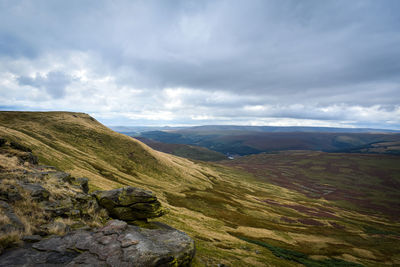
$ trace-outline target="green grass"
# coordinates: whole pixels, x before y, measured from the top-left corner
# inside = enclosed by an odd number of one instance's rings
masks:
[[[400,236],[400,233],[393,231],[378,229],[372,226],[364,226],[364,229],[366,233],[371,234],[388,235]]]
[[[322,260],[316,260],[309,258],[309,256],[303,253],[274,246],[261,241],[255,240],[250,239],[245,237],[237,237],[247,242],[259,245],[260,246],[268,248],[275,256],[287,260],[297,262],[303,264],[308,267],[325,267],[323,266],[332,267],[362,267],[363,265],[335,258]]]

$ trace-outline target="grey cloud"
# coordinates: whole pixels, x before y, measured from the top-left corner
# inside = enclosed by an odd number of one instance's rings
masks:
[[[396,109],[400,102],[400,15],[400,1],[394,0],[377,1],[373,0],[303,0],[247,1],[243,0],[165,1],[45,1],[0,1],[0,66],[3,57],[18,59],[24,57],[30,60],[37,60],[48,54],[62,54],[66,51],[80,51],[92,55],[97,63],[90,66],[97,76],[112,76],[117,86],[143,89],[150,93],[158,94],[165,88],[185,87],[205,92],[196,98],[185,97],[186,106],[198,105],[211,114],[218,114],[219,109],[250,105],[275,105],[277,110],[269,115],[276,117],[336,119],[347,114],[341,113],[322,113],[318,107],[337,105],[368,107],[378,105]],[[52,96],[62,98],[72,78],[64,73],[49,73],[45,76],[28,77],[19,73],[13,73],[19,77],[18,83],[44,89]],[[217,91],[222,91],[237,97],[222,102],[207,100],[207,95]],[[284,108],[294,104],[315,107],[305,113]]]
[[[0,57],[24,57],[33,58],[37,56],[37,53],[34,48],[28,44],[27,45],[26,41],[19,37],[12,35],[14,34],[4,33],[0,32]]]
[[[388,79],[399,82],[400,53],[397,48],[400,43],[399,26],[399,15],[391,11],[399,6],[398,1],[351,1],[310,1],[303,1],[205,1],[176,1],[172,2],[152,1],[146,4],[140,1],[111,3],[106,1],[101,1],[95,5],[90,1],[67,3],[42,1],[34,2],[20,2],[20,7],[26,10],[25,23],[15,21],[22,18],[7,16],[17,25],[17,30],[24,31],[29,43],[37,50],[72,48],[82,50],[96,50],[116,75],[121,66],[136,73],[134,81],[140,82],[139,86],[157,88],[181,86],[212,90],[228,90],[244,93],[276,94],[304,90],[325,90],[329,96],[332,86],[338,87],[349,84]],[[39,10],[45,10],[43,17],[35,16]],[[11,10],[18,9],[16,3]]]
[[[66,87],[72,82],[73,78],[66,74],[62,72],[58,71],[52,71],[43,76],[37,73],[35,77],[21,76],[17,78],[19,85],[26,85],[38,88],[44,89],[48,94],[54,98],[60,98],[64,96]]]

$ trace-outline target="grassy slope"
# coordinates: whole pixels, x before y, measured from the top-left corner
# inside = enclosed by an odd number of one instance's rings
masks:
[[[380,264],[399,264],[400,256],[399,240],[400,234],[400,218],[398,212],[400,208],[400,156],[384,155],[347,154],[304,151],[292,151],[273,154],[260,154],[243,157],[230,161],[221,162],[226,166],[232,166],[238,170],[253,174],[257,180],[275,184],[300,193],[302,197],[294,198],[280,198],[265,196],[259,200],[270,206],[277,208],[276,212],[281,215],[279,225],[262,226],[268,229],[280,227],[287,227],[286,233],[293,238],[297,233],[310,234],[303,240],[294,237],[297,242],[296,246],[282,246],[288,249],[292,249],[308,254],[317,254],[334,255],[341,252],[349,260],[358,253],[364,257],[377,260]],[[249,237],[275,244],[277,239],[273,240],[269,237],[263,238],[259,235],[254,235]],[[336,239],[330,241],[321,239],[317,244],[311,245],[314,235],[321,237]],[[352,256],[347,255],[349,251],[353,252]],[[294,234],[295,228],[300,229]],[[368,265],[373,263],[363,262]],[[341,244],[335,243],[340,240]]]
[[[93,186],[105,189],[114,188],[126,184],[133,184],[163,189],[178,187],[184,188],[194,184],[199,187],[206,188],[211,186],[210,180],[201,172],[210,170],[201,166],[196,165],[187,160],[181,158],[171,157],[153,150],[142,143],[124,135],[112,131],[89,116],[81,113],[51,112],[47,113],[35,112],[0,112],[0,131],[3,136],[13,139],[31,147],[42,163],[56,166],[62,170],[70,172],[75,176],[86,176],[90,178]]]
[[[224,154],[214,151],[208,149],[204,147],[194,146],[182,144],[171,144],[154,141],[146,138],[142,138],[138,137],[137,139],[146,144],[152,148],[156,150],[181,157],[186,158],[197,160],[208,161],[217,161],[227,159],[227,158]]]
[[[160,220],[186,232],[196,240],[197,254],[195,265],[199,266],[223,263],[235,266],[298,266],[298,263],[276,257],[268,246],[279,248],[274,251],[298,251],[319,259],[326,257],[341,258],[371,266],[400,263],[399,252],[395,245],[398,239],[399,224],[379,215],[367,215],[342,208],[325,199],[310,198],[301,193],[255,179],[251,174],[220,165],[198,163],[152,150],[145,145],[127,136],[112,131],[85,114],[79,113],[59,113],[0,112],[0,136],[15,140],[32,148],[42,164],[51,164],[76,176],[85,176],[89,178],[92,189],[99,188],[107,189],[125,185],[139,186],[156,192],[163,204],[170,208],[171,212]],[[267,246],[261,246],[254,242],[247,242],[234,236],[244,237],[264,242]],[[303,209],[293,208],[293,205],[307,206],[309,214],[305,214]],[[325,217],[309,215],[323,212]],[[290,223],[285,219],[297,220]],[[321,225],[314,225],[317,220]],[[305,220],[311,217],[314,221]]]

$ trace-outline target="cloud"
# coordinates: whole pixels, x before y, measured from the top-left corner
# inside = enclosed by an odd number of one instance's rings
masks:
[[[183,124],[220,123],[268,123],[283,119],[287,122],[343,124],[400,128],[400,124],[397,118],[400,99],[400,15],[394,10],[400,10],[400,2],[395,0],[378,1],[368,0],[302,1],[288,0],[280,1],[244,0],[194,1],[71,1],[65,2],[40,0],[34,1],[0,1],[0,100],[4,106],[38,109],[64,109],[88,112],[105,118],[113,124],[112,120],[128,123],[178,123]]]
[[[22,86],[30,86],[42,89],[43,88],[51,97],[56,98],[60,98],[64,96],[66,87],[71,83],[72,77],[62,72],[58,71],[52,71],[42,76],[41,74],[37,73],[34,77],[26,76],[21,76],[17,78],[18,84]]]

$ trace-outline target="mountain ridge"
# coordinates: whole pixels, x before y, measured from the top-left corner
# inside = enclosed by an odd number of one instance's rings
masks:
[[[108,126],[112,129],[118,132],[130,132],[134,131],[139,133],[141,132],[158,130],[159,131],[228,131],[241,131],[264,132],[325,132],[348,133],[400,133],[400,130],[396,129],[363,128],[353,127],[355,128],[341,127],[328,127],[306,126],[266,126],[232,125],[201,125],[197,126]]]

